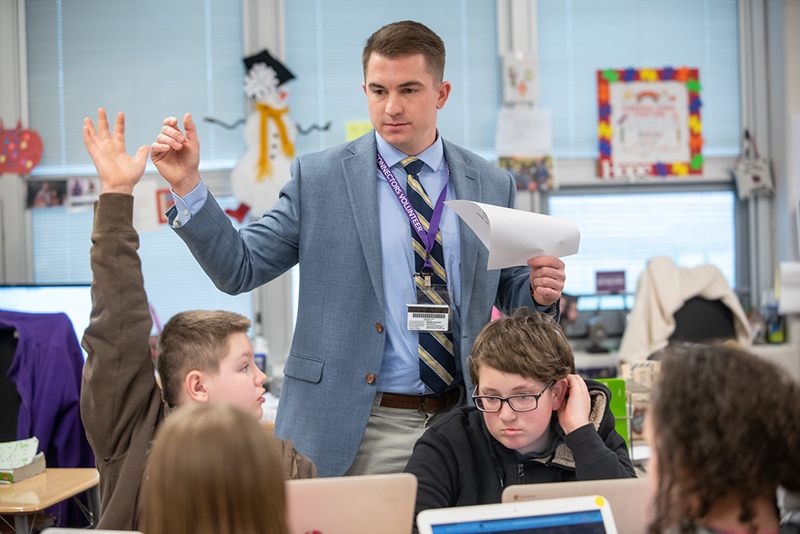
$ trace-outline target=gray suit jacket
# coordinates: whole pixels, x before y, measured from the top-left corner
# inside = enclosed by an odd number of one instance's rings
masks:
[[[292,163],[290,182],[283,188],[276,207],[238,233],[211,195],[197,214],[176,231],[218,288],[230,295],[248,291],[270,281],[300,262],[299,302],[295,334],[285,368],[275,435],[293,440],[297,449],[313,460],[321,476],[341,476],[348,470],[360,445],[377,390],[384,351],[384,298],[377,190],[376,145],[373,131],[357,140],[325,151],[297,157]],[[504,311],[523,306],[532,306],[528,267],[487,271],[488,250],[461,220],[461,369],[468,370],[467,359],[476,336],[489,320],[493,304]],[[444,148],[457,198],[513,208],[516,189],[509,174],[468,151],[445,141]],[[365,378],[372,373],[378,380],[371,384]],[[471,393],[468,371],[463,378]]]

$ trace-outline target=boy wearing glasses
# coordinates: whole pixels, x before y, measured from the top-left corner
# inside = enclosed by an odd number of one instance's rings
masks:
[[[515,484],[636,477],[624,439],[616,432],[614,417],[609,408],[611,394],[607,387],[593,380],[584,380],[576,374],[572,351],[559,325],[550,316],[520,308],[513,315],[489,323],[476,338],[469,361],[470,376],[475,388],[473,395],[474,406],[458,409],[427,431],[417,442],[406,469],[419,478],[416,513],[426,509],[500,502],[503,488]]]

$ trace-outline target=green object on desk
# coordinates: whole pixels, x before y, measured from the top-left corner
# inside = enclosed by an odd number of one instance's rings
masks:
[[[628,436],[628,429],[627,404],[625,383],[624,379],[618,378],[607,378],[603,379],[595,379],[599,382],[604,384],[610,389],[612,396],[610,404],[611,413],[615,416],[615,430],[625,439],[629,452],[631,446]]]

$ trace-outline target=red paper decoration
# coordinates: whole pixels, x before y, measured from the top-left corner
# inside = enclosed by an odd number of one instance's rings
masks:
[[[15,129],[5,129],[0,118],[0,174],[6,173],[17,174],[30,174],[31,170],[37,166],[41,160],[43,149],[41,137],[36,131],[22,128],[19,120]]]

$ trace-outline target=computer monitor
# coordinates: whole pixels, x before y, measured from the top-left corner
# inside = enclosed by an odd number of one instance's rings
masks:
[[[68,316],[72,324],[79,342],[82,338],[84,331],[89,325],[92,307],[91,294],[91,287],[88,283],[83,285],[0,285],[0,309],[10,311],[32,313],[52,313],[63,312]],[[85,360],[87,356],[84,350],[83,355]]]

